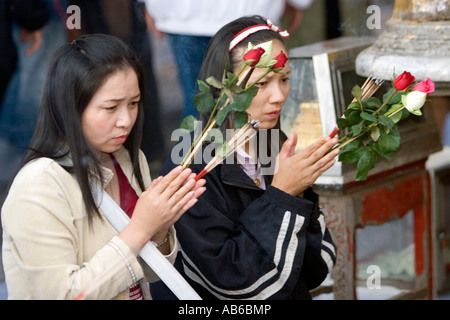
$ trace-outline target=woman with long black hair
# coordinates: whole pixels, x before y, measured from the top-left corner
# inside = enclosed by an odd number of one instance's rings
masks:
[[[49,69],[37,126],[29,148],[15,175],[2,209],[3,243],[3,260],[9,299],[74,299],[86,288],[91,288],[88,299],[142,299],[148,292],[147,281],[156,281],[157,277],[138,255],[145,244],[151,240],[172,264],[179,249],[173,224],[188,208],[192,207],[203,192],[204,181],[195,181],[191,171],[178,167],[151,182],[148,164],[143,153],[139,148],[142,136],[144,87],[143,70],[133,52],[117,37],[97,34],[82,36],[60,48],[55,54]],[[109,196],[132,220],[119,232],[109,223],[98,203],[103,201]],[[99,281],[103,275],[107,281]]]
[[[189,209],[175,225],[181,246],[182,254],[178,256],[176,265],[179,270],[204,299],[310,299],[309,290],[321,284],[336,262],[336,249],[319,206],[318,196],[310,187],[321,174],[333,165],[338,151],[326,153],[338,140],[327,137],[315,142],[304,150],[295,154],[296,134],[291,134],[288,139],[280,130],[280,114],[290,90],[289,78],[290,70],[288,61],[280,72],[270,72],[257,83],[258,91],[247,110],[249,120],[259,120],[258,143],[250,141],[222,163],[205,175],[207,189],[196,205]],[[288,51],[279,28],[260,17],[244,17],[228,23],[212,38],[205,55],[200,76],[201,81],[211,76],[221,80],[228,63],[230,72],[237,74],[244,62],[243,58],[249,43],[255,46],[272,41],[272,58],[275,59],[282,51],[287,57]],[[255,68],[247,83],[252,83],[262,76],[266,69]],[[232,111],[222,125],[221,130],[233,129]],[[274,163],[262,163],[261,158],[262,152],[274,159]],[[189,167],[195,172],[200,172],[206,164],[193,164]],[[168,172],[175,164],[168,162],[163,172]],[[155,288],[155,298],[164,290]],[[217,99],[219,91],[213,88],[212,93]]]

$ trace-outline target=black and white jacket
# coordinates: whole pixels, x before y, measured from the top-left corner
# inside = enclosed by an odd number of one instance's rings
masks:
[[[309,291],[322,283],[336,262],[336,248],[318,205],[318,195],[308,188],[303,198],[294,197],[270,185],[263,191],[250,179],[238,164],[221,164],[204,177],[207,181],[205,193],[200,197],[198,203],[181,217],[175,226],[181,247],[181,253],[177,258],[176,267],[203,299],[311,299]],[[161,174],[167,174],[175,165],[166,163]],[[204,165],[190,165],[194,172],[200,172]],[[156,292],[152,290],[153,298],[158,299],[161,287]]]

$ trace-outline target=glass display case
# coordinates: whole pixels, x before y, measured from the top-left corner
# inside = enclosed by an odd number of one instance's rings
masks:
[[[370,225],[356,229],[356,246],[355,255],[356,269],[355,274],[357,299],[365,300],[372,299],[389,299],[399,295],[410,292],[415,286],[415,254],[414,231],[414,215],[411,209],[403,217],[378,225]],[[370,278],[375,275],[374,268],[378,268],[380,281],[378,282],[379,288],[374,287],[377,283]]]
[[[355,181],[357,164],[337,162],[316,180],[314,188],[320,197],[320,205],[338,251],[336,264],[329,279],[313,291],[316,297],[327,295],[326,299],[400,299],[405,296],[417,298],[429,298],[433,296],[433,284],[428,280],[433,278],[433,252],[430,248],[433,241],[433,225],[430,177],[424,165],[430,155],[442,149],[432,110],[426,104],[421,117],[408,117],[399,124],[401,145],[390,162],[382,158],[370,172],[367,181]],[[351,92],[355,85],[362,86],[367,77],[358,75],[354,66],[358,54],[373,43],[374,39],[370,37],[342,37],[296,48],[290,50],[290,76],[291,92],[282,112],[281,129],[287,134],[295,131],[298,135],[297,150],[302,149],[332,132],[337,122],[353,99]],[[381,290],[373,290],[368,281],[372,266],[380,269]],[[379,98],[392,86],[388,79],[374,96]],[[393,66],[392,75],[403,72]]]
[[[298,133],[298,150],[303,149],[311,143],[331,133],[336,125],[336,119],[341,116],[353,99],[351,92],[355,85],[362,86],[367,77],[358,75],[355,70],[355,61],[359,53],[371,45],[374,41],[374,37],[341,37],[296,48],[290,49],[291,91],[282,112],[281,128],[287,135],[292,131]],[[412,162],[426,157],[442,148],[432,115],[431,108],[423,108],[423,117],[411,117],[404,119],[399,127],[402,143],[393,161],[381,160],[374,169],[369,172],[369,176],[400,166],[407,162]],[[327,171],[315,182],[319,185],[338,187],[355,180],[356,164],[336,162],[334,166]],[[380,98],[391,87],[391,83],[388,79],[373,96]],[[405,70],[396,70],[393,65],[392,76]],[[416,148],[419,143],[423,148]]]
[[[362,84],[366,78],[358,76],[355,71],[355,60],[358,53],[373,43],[373,37],[342,37],[296,48],[290,50],[291,88],[290,95],[282,111],[281,124],[282,130],[287,134],[293,131],[297,133],[298,137],[297,149],[301,150],[313,142],[331,133],[335,126],[337,117],[340,117],[352,99],[351,90],[355,84]],[[337,163],[318,180],[318,184],[342,184],[345,171],[341,163]]]

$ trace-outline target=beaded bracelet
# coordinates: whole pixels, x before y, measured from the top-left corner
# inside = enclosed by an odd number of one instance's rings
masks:
[[[106,243],[116,250],[123,259],[124,260],[129,271],[134,284],[138,283],[137,282],[137,280],[136,276],[132,267],[126,258],[124,254],[120,248],[115,244],[113,242],[109,241],[110,242]]]
[[[156,242],[151,240],[150,242],[157,248],[158,248],[165,244],[168,240],[170,236],[170,232],[168,232],[168,234],[166,238],[161,242],[160,243],[156,243]]]

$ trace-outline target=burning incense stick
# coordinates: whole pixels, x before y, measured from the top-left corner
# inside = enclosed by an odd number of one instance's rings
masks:
[[[380,87],[384,82],[384,80],[375,78],[376,77],[369,76],[364,83],[361,88],[363,90],[361,98],[361,102],[366,100],[374,94]],[[329,136],[331,139],[335,137],[339,132],[340,131],[338,127],[336,126],[330,134]],[[352,101],[352,103],[358,101],[355,97]],[[341,118],[345,118],[345,115],[342,115]]]
[[[225,159],[231,155],[240,147],[241,147],[251,139],[255,135],[257,131],[254,129],[257,129],[259,125],[259,121],[253,120],[243,126],[230,140],[227,144],[228,146],[227,152],[225,156],[221,155],[222,156],[215,156],[195,178],[195,180],[199,180],[218,165]]]

